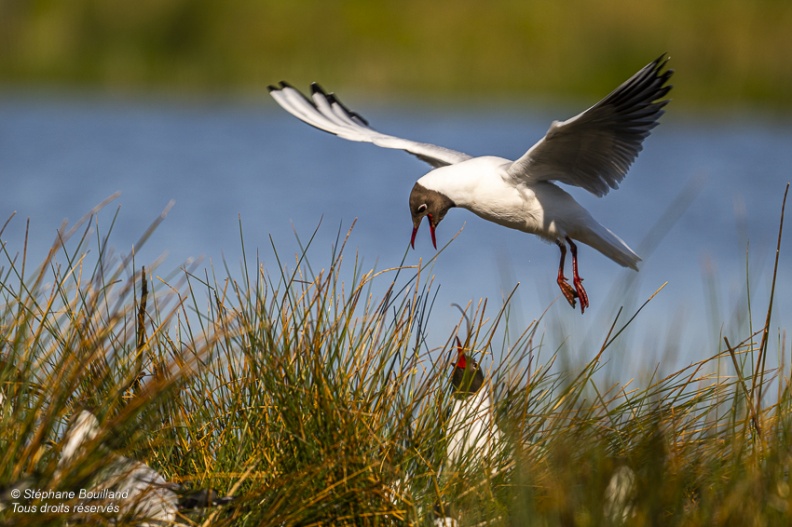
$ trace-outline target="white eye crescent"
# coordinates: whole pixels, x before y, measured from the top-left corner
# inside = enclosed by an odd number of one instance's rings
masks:
[[[422,213],[426,211],[427,210],[427,206],[426,204],[422,204],[418,207],[417,211],[418,213]]]

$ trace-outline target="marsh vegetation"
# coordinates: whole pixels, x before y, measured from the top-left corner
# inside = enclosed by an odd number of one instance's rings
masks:
[[[0,411],[0,484],[5,490],[32,473],[42,489],[80,488],[103,458],[91,455],[64,477],[54,477],[65,420],[80,407],[92,407],[105,427],[101,441],[125,455],[145,461],[170,480],[238,496],[233,504],[191,520],[200,525],[430,525],[438,507],[465,525],[610,525],[629,519],[629,525],[781,525],[792,519],[790,484],[790,378],[786,332],[771,329],[773,294],[784,285],[772,283],[771,297],[742,307],[749,322],[739,340],[724,339],[720,352],[667,375],[651,364],[642,379],[615,379],[602,374],[604,365],[634,351],[621,345],[621,338],[641,309],[621,313],[584,352],[587,363],[562,365],[563,346],[550,350],[535,320],[512,336],[509,306],[481,300],[467,306],[445,349],[427,349],[426,336],[432,332],[433,281],[420,266],[363,269],[346,247],[343,230],[322,262],[303,258],[312,240],[301,241],[302,253],[246,267],[240,271],[183,267],[166,275],[110,248],[112,229],[101,229],[92,213],[72,227],[63,227],[45,262],[28,262],[24,251],[3,245],[0,384],[4,397]],[[466,460],[444,468],[452,341],[458,336],[469,354],[484,363],[508,448],[496,449],[497,459]],[[604,504],[608,483],[624,467],[631,467],[635,480],[624,500],[626,513],[612,514]],[[67,521],[65,514],[22,513],[0,511],[2,524],[27,525]]]

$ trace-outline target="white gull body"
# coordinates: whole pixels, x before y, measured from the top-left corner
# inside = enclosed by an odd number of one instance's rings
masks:
[[[144,463],[107,451],[106,462],[94,479],[93,490],[100,492],[107,489],[127,497],[111,501],[119,507],[120,516],[142,520],[141,526],[173,525],[176,520],[179,507],[179,496],[168,487],[172,485],[157,472]],[[64,438],[64,443],[56,472],[56,476],[64,471],[86,455],[86,448],[97,437],[101,430],[99,422],[91,412],[82,409],[74,418]]]
[[[557,244],[561,252],[557,281],[565,298],[574,307],[578,299],[582,312],[590,304],[578,272],[576,240],[592,247],[622,266],[636,270],[640,258],[617,236],[599,223],[554,181],[580,187],[598,196],[604,196],[623,180],[642,147],[643,141],[657,124],[667,100],[663,99],[672,87],[668,83],[673,71],[665,69],[667,59],[662,55],[639,71],[603,99],[585,111],[567,120],[553,122],[545,136],[515,161],[493,156],[473,157],[467,154],[428,143],[418,142],[381,133],[371,128],[366,120],[343,105],[333,93],[327,93],[314,82],[310,99],[285,82],[269,87],[270,94],[280,106],[299,119],[319,129],[352,141],[369,142],[381,147],[406,150],[435,168],[417,181],[410,195],[410,206],[413,223],[412,244],[423,217],[427,217],[435,246],[435,229],[451,207],[462,207],[489,221],[535,235]],[[568,246],[572,256],[573,285],[569,284],[564,275],[564,261]]]
[[[109,501],[118,507],[119,516],[141,527],[167,525],[185,525],[178,522],[179,512],[226,504],[232,501],[234,497],[220,496],[212,489],[188,491],[179,484],[167,481],[162,475],[144,463],[110,451],[95,443],[102,429],[96,415],[86,410],[81,410],[72,420],[64,438],[61,454],[55,474],[56,480],[68,471],[79,469],[79,464],[88,457],[90,447],[104,454],[103,462],[92,478],[91,492],[113,491],[117,497]]]
[[[452,409],[448,424],[449,437],[447,447],[447,461],[451,466],[460,464],[475,465],[475,460],[492,459],[503,445],[503,439],[502,434],[494,419],[492,403],[488,390],[488,386],[484,386],[470,397],[454,400]]]
[[[492,156],[483,156],[467,160],[455,165],[434,169],[416,182],[426,189],[441,192],[454,202],[456,206],[467,209],[484,219],[507,227],[539,236],[548,241],[564,240],[568,237],[591,246],[619,264],[636,270],[640,258],[616,235],[596,221],[570,194],[549,181],[527,182],[510,174],[509,169],[513,162],[504,158]]]

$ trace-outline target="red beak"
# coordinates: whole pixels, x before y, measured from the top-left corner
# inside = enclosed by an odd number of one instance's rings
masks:
[[[431,215],[427,215],[430,231],[432,242],[435,249],[437,249],[436,242],[435,226],[433,224],[432,220]],[[420,222],[419,224],[414,226],[411,237],[411,246],[414,250],[414,245]]]
[[[464,351],[460,340],[458,336],[456,336],[457,353],[458,355],[456,364],[454,366],[462,369],[466,369],[466,359]]]

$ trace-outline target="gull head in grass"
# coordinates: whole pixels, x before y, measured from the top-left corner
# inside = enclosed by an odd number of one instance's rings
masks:
[[[496,224],[538,236],[557,245],[560,251],[557,283],[564,297],[573,308],[579,300],[582,313],[590,304],[578,270],[578,241],[595,249],[621,266],[637,270],[640,258],[622,239],[595,220],[591,214],[555,182],[580,187],[600,197],[617,188],[643,147],[643,143],[664,113],[672,70],[666,69],[667,58],[664,54],[642,68],[603,99],[581,113],[564,121],[554,121],[544,136],[515,160],[494,156],[475,156],[428,143],[418,142],[381,133],[370,127],[366,120],[342,104],[334,94],[325,92],[316,82],[312,85],[311,96],[307,97],[285,82],[269,87],[270,93],[277,103],[294,116],[319,129],[351,141],[368,142],[386,148],[401,149],[430,164],[434,168],[416,182],[411,192],[409,202],[413,225],[411,243],[412,247],[423,216],[427,216],[432,242],[436,249],[436,228],[451,207],[460,207]],[[567,250],[572,254],[572,283],[563,275]]]
[[[484,376],[478,363],[474,360],[467,356],[461,343],[458,337],[456,339],[457,361],[453,364],[452,383],[454,390],[453,395],[457,398],[467,398],[477,393],[481,388],[484,382]]]

